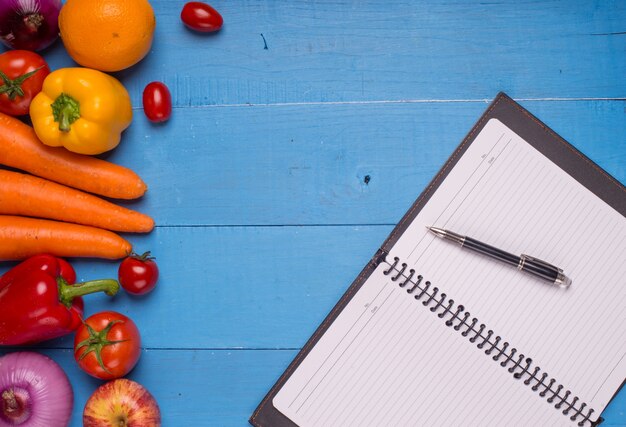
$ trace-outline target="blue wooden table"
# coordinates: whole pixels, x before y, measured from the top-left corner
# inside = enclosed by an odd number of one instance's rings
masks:
[[[508,93],[621,182],[626,183],[626,1],[520,1],[484,2],[460,0],[414,1],[296,1],[248,0],[239,2],[216,0],[211,4],[222,13],[226,26],[216,35],[199,35],[186,30],[178,19],[183,1],[152,0],[158,21],[152,53],[138,65],[117,75],[130,91],[136,115],[120,146],[106,158],[135,169],[150,186],[144,199],[124,204],[154,216],[158,227],[147,236],[129,235],[137,251],[151,250],[160,264],[161,276],[157,289],[146,297],[88,298],[86,315],[110,308],[133,317],[141,330],[144,348],[139,364],[129,377],[145,385],[159,401],[165,426],[245,426],[251,412],[417,196],[500,89]],[[82,406],[100,382],[85,375],[73,361],[71,337],[42,344],[36,348],[60,363],[68,374],[76,393],[72,427],[81,425]],[[141,92],[148,81],[161,80],[170,87],[175,105],[172,119],[164,125],[150,125],[141,111]],[[118,262],[75,260],[79,278],[116,277]],[[622,391],[603,414],[607,425],[626,425],[626,391]],[[54,69],[73,65],[60,43],[43,53]],[[12,264],[3,263],[1,273]]]

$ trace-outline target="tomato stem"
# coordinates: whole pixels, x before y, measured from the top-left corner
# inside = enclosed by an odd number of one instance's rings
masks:
[[[157,259],[155,257],[151,256],[151,251],[147,251],[140,255],[134,252],[132,252],[129,256],[138,260],[144,261],[153,259]]]
[[[107,373],[111,374],[104,364],[101,353],[103,348],[107,346],[127,341],[128,340],[108,341],[107,336],[113,326],[119,323],[125,323],[121,320],[114,320],[109,322],[105,328],[101,331],[94,330],[89,324],[85,323],[84,324],[88,331],[89,337],[76,345],[75,353],[78,353],[81,348],[85,348],[78,360],[79,361],[85,358],[88,354],[93,352],[101,368]]]
[[[13,101],[17,96],[24,97],[24,92],[21,86],[24,82],[26,80],[31,77],[45,66],[41,66],[36,69],[20,76],[14,79],[10,79],[4,72],[0,71],[0,78],[3,84],[0,87],[0,94],[6,93],[10,100]]]

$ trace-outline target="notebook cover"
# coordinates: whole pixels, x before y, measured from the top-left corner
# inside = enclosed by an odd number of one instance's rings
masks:
[[[624,216],[626,216],[626,187],[610,175],[521,106],[501,91],[488,108],[427,187],[416,200],[374,256],[365,267],[305,345],[261,402],[249,420],[252,425],[259,427],[290,427],[298,426],[276,409],[272,403],[273,398],[324,333],[375,269],[380,262],[424,206],[489,120],[495,118],[503,123],[583,185]]]

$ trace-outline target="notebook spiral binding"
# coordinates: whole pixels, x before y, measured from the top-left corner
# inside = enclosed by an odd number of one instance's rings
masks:
[[[392,262],[387,261],[385,253],[380,253],[377,262],[385,262],[389,266],[382,272],[387,276],[392,275],[391,280],[398,283],[399,287],[405,289],[408,294],[414,294],[414,298],[435,313],[442,319],[450,317],[445,321],[445,325],[461,332],[462,337],[469,337],[470,343],[477,343],[477,348],[484,349],[486,355],[492,355],[493,361],[500,361],[500,366],[507,368],[516,380],[527,376],[523,382],[526,386],[533,384],[531,388],[534,393],[540,389],[539,396],[544,398],[558,410],[562,410],[563,415],[569,416],[571,421],[578,421],[578,426],[584,426],[585,422],[589,422],[594,427],[602,422],[602,417],[593,423],[590,418],[595,411],[584,402],[580,402],[579,396],[573,396],[570,390],[566,390],[563,385],[559,384],[538,366],[534,365],[532,359],[522,354],[490,329],[480,322],[467,311],[463,305],[458,304],[430,282],[405,263],[401,263],[399,257],[394,257]]]

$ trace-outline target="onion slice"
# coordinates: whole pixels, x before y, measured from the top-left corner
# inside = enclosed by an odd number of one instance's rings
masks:
[[[38,427],[49,426],[60,427],[68,425],[73,406],[73,392],[67,376],[60,366],[49,357],[33,352],[16,352],[0,357],[0,427]]]

